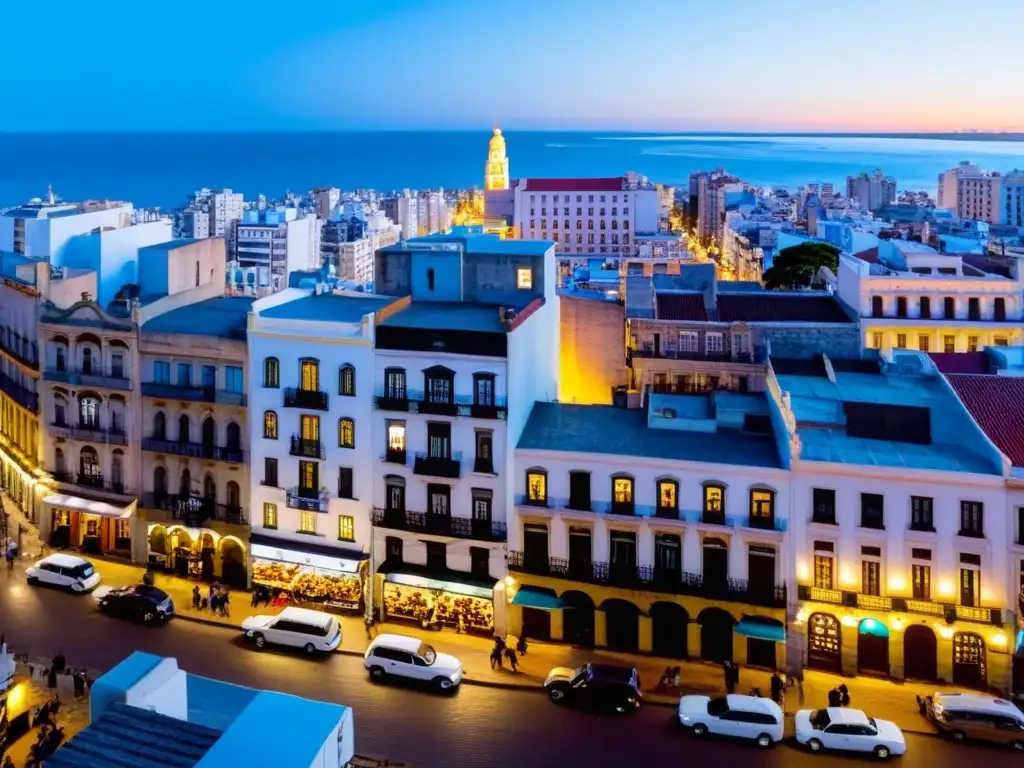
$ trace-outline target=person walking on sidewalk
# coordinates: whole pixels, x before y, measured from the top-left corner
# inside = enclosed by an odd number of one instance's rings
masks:
[[[504,654],[513,672],[517,672],[518,664],[518,658],[515,649],[511,647],[506,647]]]
[[[492,669],[503,667],[503,654],[505,646],[504,641],[499,637],[495,637],[495,643],[490,655],[490,664]]]
[[[6,546],[5,556],[9,572],[13,570],[18,548],[17,544],[13,539],[9,539]]]
[[[229,592],[225,589],[221,589],[219,596],[219,612],[222,617],[229,618]]]
[[[727,693],[731,694],[735,693],[736,688],[740,681],[739,667],[731,661],[727,661],[724,666],[725,682]]]
[[[198,611],[200,608],[202,599],[200,589],[198,585],[195,585],[192,592],[192,603],[193,609]]]
[[[783,707],[784,693],[784,683],[777,670],[771,675],[770,683],[771,700],[781,707]]]

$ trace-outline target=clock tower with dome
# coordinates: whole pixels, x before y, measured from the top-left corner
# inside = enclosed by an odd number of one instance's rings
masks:
[[[506,144],[505,139],[500,128],[495,127],[489,143],[488,159],[485,168],[485,190],[509,190],[509,160],[506,153]]]

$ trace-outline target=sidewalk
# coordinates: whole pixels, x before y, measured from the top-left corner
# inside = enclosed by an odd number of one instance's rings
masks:
[[[578,648],[554,643],[530,642],[527,655],[521,658],[517,673],[507,669],[492,670],[489,662],[492,640],[447,630],[427,631],[406,622],[382,622],[370,629],[373,634],[392,632],[418,637],[443,651],[457,656],[464,665],[466,684],[539,691],[549,671],[556,666],[576,667],[589,661],[632,664],[638,668],[646,703],[675,707],[681,694],[719,695],[724,692],[722,668],[716,664],[694,661],[682,661]],[[795,687],[787,691],[785,709],[790,716],[799,709],[827,706],[827,692],[844,681],[849,686],[853,705],[875,717],[891,720],[908,732],[934,734],[935,730],[918,712],[915,696],[953,689],[945,686],[898,682],[864,677],[854,679],[808,670],[805,674],[802,698]],[[237,629],[244,619],[255,614],[277,613],[280,609],[263,606],[253,610],[248,592],[232,592],[229,618],[191,608],[192,589],[198,582],[161,574],[156,576],[155,585],[167,592],[174,600],[177,618]],[[361,656],[371,639],[361,616],[340,615],[343,634],[342,653]],[[139,583],[144,570],[131,564],[92,559],[107,586],[120,586]],[[755,686],[768,695],[770,672],[743,667],[737,692],[745,693]],[[657,693],[653,690],[667,666],[681,666],[682,687],[678,692]],[[206,584],[199,584],[205,595]]]

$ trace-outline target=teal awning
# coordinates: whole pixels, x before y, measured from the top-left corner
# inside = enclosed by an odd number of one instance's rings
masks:
[[[552,591],[534,587],[526,586],[522,586],[512,599],[512,603],[520,606],[540,609],[545,610],[555,610],[564,608],[565,606],[562,600]]]
[[[734,629],[736,633],[743,636],[773,642],[785,642],[785,628],[781,622],[774,620],[745,618],[738,622]]]

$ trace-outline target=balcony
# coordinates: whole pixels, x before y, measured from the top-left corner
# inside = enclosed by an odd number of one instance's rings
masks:
[[[122,481],[113,482],[106,481],[101,474],[76,474],[64,471],[65,472],[53,472],[53,477],[56,482],[87,489],[96,490],[124,495],[131,495],[131,491],[127,490]]]
[[[421,391],[409,390],[400,395],[393,393],[388,394],[382,387],[375,393],[375,407],[380,410],[463,417],[504,420],[507,416],[507,398],[494,398],[491,403],[484,404],[477,402],[473,396],[455,396],[453,400],[442,402],[432,401]]]
[[[746,521],[746,527],[753,529],[766,530],[778,530],[777,523],[774,515],[749,515]]]
[[[325,459],[325,450],[319,439],[303,439],[296,435],[292,435],[290,442],[290,455],[304,458]]]
[[[657,506],[655,509],[654,517],[658,519],[669,519],[676,520],[680,519],[680,510],[675,507],[669,507]]]
[[[286,507],[293,509],[325,513],[328,511],[329,498],[327,493],[294,487],[286,492]]]
[[[217,503],[213,500],[189,495],[175,495],[148,493],[143,496],[141,502],[142,508],[162,510],[170,512],[175,520],[180,520],[190,527],[199,527],[212,519],[236,525],[243,525],[247,522],[243,508],[237,505]]]
[[[143,438],[142,443],[143,450],[192,458],[222,461],[232,463],[245,463],[245,452],[236,447],[226,447],[214,446],[202,443],[184,442],[153,438]]]
[[[382,460],[388,463],[392,463],[404,466],[407,464],[407,452],[403,449],[398,449],[388,448]]]
[[[421,393],[415,393],[419,395],[417,410],[419,414],[433,415],[454,416],[458,415],[458,407],[454,400],[444,401],[431,399],[425,396]],[[410,398],[414,393],[410,393]]]
[[[637,515],[637,506],[631,501],[596,501],[591,504],[592,511],[599,513],[623,516],[633,516]]]
[[[701,515],[700,521],[704,524],[725,526],[727,524],[725,514],[724,512],[704,509]]]
[[[653,348],[628,350],[629,358],[634,359],[648,359],[694,361],[749,363],[757,362],[755,355],[749,352],[736,354],[666,349],[661,349],[656,352]]]
[[[325,411],[329,410],[329,397],[326,392],[315,390],[309,390],[293,388],[286,388],[284,391],[284,407]]]
[[[458,517],[434,515],[400,510],[388,510],[375,507],[372,512],[372,523],[377,527],[463,539],[497,542],[504,542],[507,538],[506,524],[501,522]]]
[[[113,372],[109,375],[93,372],[62,371],[54,369],[46,369],[43,376],[46,381],[68,384],[74,386],[81,386],[111,389],[122,391],[130,391],[132,387],[131,380],[124,376],[123,372]]]
[[[496,475],[497,473],[494,467],[493,460],[477,458],[474,463],[473,472],[477,474]]]
[[[11,342],[4,341],[4,334],[0,334],[0,351],[2,351],[23,365],[38,372],[39,368],[38,348],[36,342],[18,344]]]
[[[246,394],[217,389],[213,387],[196,387],[154,382],[147,382],[142,384],[142,393],[144,397],[148,397],[193,402],[202,402],[233,406],[246,406]]]
[[[38,413],[38,395],[6,374],[0,371],[0,390],[20,405],[25,408],[36,414]]]
[[[750,584],[744,580],[729,579],[719,582],[706,582],[701,575],[672,570],[662,570],[647,566],[618,566],[608,563],[575,562],[560,558],[528,558],[520,551],[509,551],[508,556],[508,567],[510,571],[590,583],[673,594],[701,597],[711,600],[722,600],[776,608],[785,607],[787,595],[785,586]]]
[[[838,525],[834,509],[832,512],[817,511],[812,514],[811,522],[816,524],[829,525]]]
[[[460,478],[462,456],[461,452],[457,452],[448,457],[431,456],[427,453],[414,453],[414,461],[413,470],[415,474],[452,479]]]
[[[406,412],[410,411],[410,402],[407,396],[387,395],[383,395],[378,393],[375,397],[375,407],[379,410]]]
[[[66,424],[55,423],[50,425],[49,432],[55,437],[61,437],[73,440],[96,443],[105,443],[113,445],[127,445],[127,437],[123,429],[113,428],[104,430],[98,427],[84,426],[72,427]]]
[[[808,585],[799,585],[798,590],[798,598],[803,601],[823,602],[884,612],[897,611],[939,617],[950,623],[957,620],[1001,626],[1001,610],[997,608],[975,607],[952,604],[923,599],[869,595],[862,593],[812,587]]]

